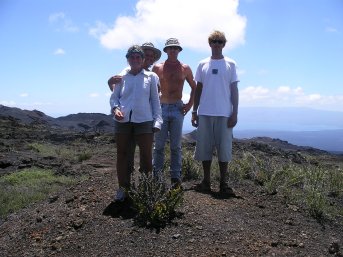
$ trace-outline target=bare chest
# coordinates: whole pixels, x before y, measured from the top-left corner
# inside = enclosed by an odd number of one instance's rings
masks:
[[[185,79],[185,72],[182,66],[183,65],[164,65],[161,74],[162,75],[160,79],[164,81],[169,84],[171,83],[174,84],[178,84],[181,82],[182,84]]]

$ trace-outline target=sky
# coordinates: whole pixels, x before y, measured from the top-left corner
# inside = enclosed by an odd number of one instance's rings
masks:
[[[207,41],[208,35],[214,30],[224,31],[228,41],[224,49],[224,54],[237,62],[239,79],[240,107],[305,107],[343,112],[343,0],[200,0],[60,0],[0,0],[0,104],[7,106],[30,110],[39,110],[52,117],[58,117],[81,112],[110,114],[109,98],[111,93],[107,85],[108,78],[118,73],[128,65],[124,54],[131,45],[149,41],[154,43],[159,49],[163,49],[166,39],[173,37],[178,38],[183,48],[178,60],[189,65],[195,74],[198,62],[211,55]],[[185,82],[183,99],[187,101],[190,91],[189,85]],[[164,52],[159,62],[167,59]]]

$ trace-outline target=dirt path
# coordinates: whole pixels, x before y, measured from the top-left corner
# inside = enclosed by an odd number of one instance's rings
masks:
[[[335,246],[343,246],[343,226],[335,224],[322,225],[298,210],[295,206],[287,206],[278,195],[266,195],[261,188],[248,181],[235,187],[238,198],[224,199],[217,199],[213,196],[189,190],[191,184],[185,183],[184,205],[178,210],[184,215],[159,231],[134,226],[130,215],[118,215],[118,217],[104,216],[103,212],[111,201],[117,179],[113,173],[114,161],[106,157],[102,156],[91,159],[78,168],[89,170],[89,179],[50,197],[48,200],[34,205],[10,216],[0,227],[0,256],[342,256],[343,250],[334,250]]]

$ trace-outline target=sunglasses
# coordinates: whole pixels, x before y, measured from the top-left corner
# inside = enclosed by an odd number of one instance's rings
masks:
[[[177,46],[170,46],[165,49],[177,50],[181,49]]]
[[[221,44],[225,43],[224,42],[223,40],[211,40],[211,43],[216,44],[216,43]]]

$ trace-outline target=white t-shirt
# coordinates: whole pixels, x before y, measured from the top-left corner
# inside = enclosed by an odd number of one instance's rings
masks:
[[[225,56],[223,59],[212,59],[209,57],[200,62],[197,68],[195,76],[195,80],[202,83],[203,86],[198,110],[198,115],[219,116],[230,117],[232,112],[231,91],[230,89],[232,82],[239,82],[236,71],[236,66],[235,61]]]

